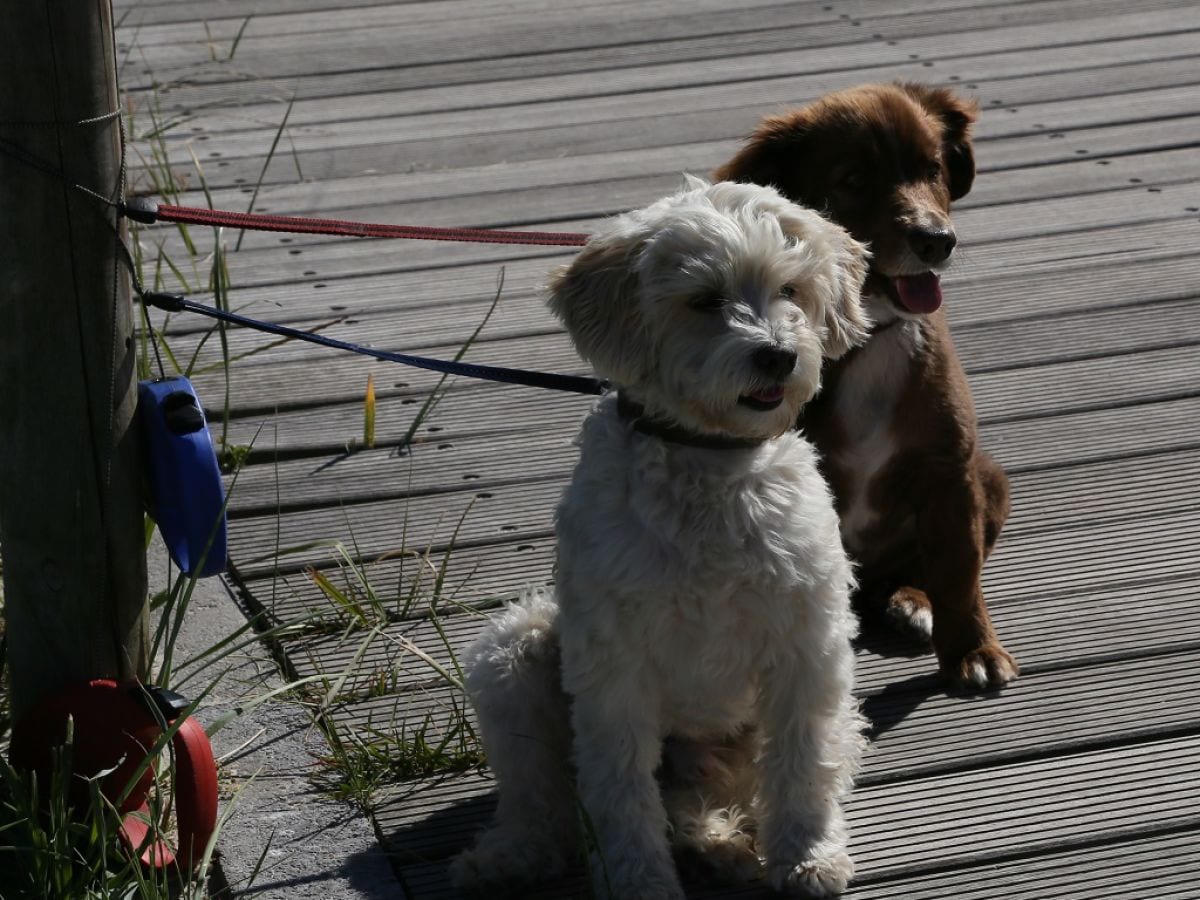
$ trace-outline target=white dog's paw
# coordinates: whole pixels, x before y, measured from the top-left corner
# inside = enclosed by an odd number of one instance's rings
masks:
[[[495,895],[502,886],[520,886],[548,880],[562,873],[565,868],[566,860],[560,849],[538,841],[505,839],[493,831],[484,834],[475,846],[460,853],[449,865],[449,876],[452,883],[461,890],[471,893],[480,893],[486,890],[489,896]]]
[[[801,863],[778,863],[769,865],[767,875],[769,884],[776,890],[790,895],[811,898],[838,897],[844,890],[855,872],[853,862],[847,854],[839,851],[833,854],[807,860]]]

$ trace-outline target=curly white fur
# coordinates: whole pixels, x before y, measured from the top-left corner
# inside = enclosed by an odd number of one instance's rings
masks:
[[[650,414],[702,433],[763,439],[760,445],[729,450],[688,446],[639,432],[618,414],[615,397],[603,398],[582,427],[579,462],[557,512],[557,592],[536,591],[498,616],[470,651],[468,683],[500,794],[495,823],[453,864],[452,875],[464,887],[545,878],[567,865],[581,837],[588,841],[597,896],[622,899],[683,897],[669,839],[728,873],[744,873],[765,857],[768,880],[777,889],[814,896],[838,894],[852,874],[839,798],[849,789],[862,745],[862,723],[853,699],[851,575],[830,496],[809,443],[789,426],[818,386],[822,355],[837,356],[863,337],[859,296],[867,252],[841,229],[765,187],[695,182],[679,194],[613,220],[553,282],[551,301],[583,355]],[[764,346],[796,353],[791,373],[767,372],[755,356]],[[668,735],[671,749],[664,787],[655,779]]]

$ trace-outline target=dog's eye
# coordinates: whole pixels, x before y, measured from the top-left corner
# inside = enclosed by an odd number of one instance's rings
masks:
[[[796,292],[794,286],[790,285],[783,285],[779,291],[780,296],[789,299],[794,299]]]
[[[927,176],[928,180],[933,181],[939,180],[942,176],[942,168],[940,163],[934,162],[929,164],[927,171]]]
[[[725,298],[718,293],[702,295],[694,298],[689,301],[689,306],[693,309],[702,312],[715,312],[721,310],[725,304]]]

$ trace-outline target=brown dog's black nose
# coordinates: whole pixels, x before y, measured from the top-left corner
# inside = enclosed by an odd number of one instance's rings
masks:
[[[910,247],[915,254],[922,262],[932,265],[942,262],[950,256],[958,241],[955,234],[951,229],[916,226],[909,229],[908,238]]]
[[[796,364],[797,356],[795,352],[775,347],[763,347],[754,352],[752,359],[756,367],[763,373],[774,380],[779,381],[790,375]]]

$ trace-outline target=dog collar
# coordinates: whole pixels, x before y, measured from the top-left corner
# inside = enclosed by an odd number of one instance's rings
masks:
[[[874,325],[866,331],[869,337],[873,337],[909,320],[898,317],[883,325]]]
[[[672,443],[705,449],[749,449],[761,446],[768,439],[764,438],[741,438],[732,436],[699,432],[670,421],[648,416],[643,405],[618,392],[617,403],[618,416],[631,423],[635,431]]]

